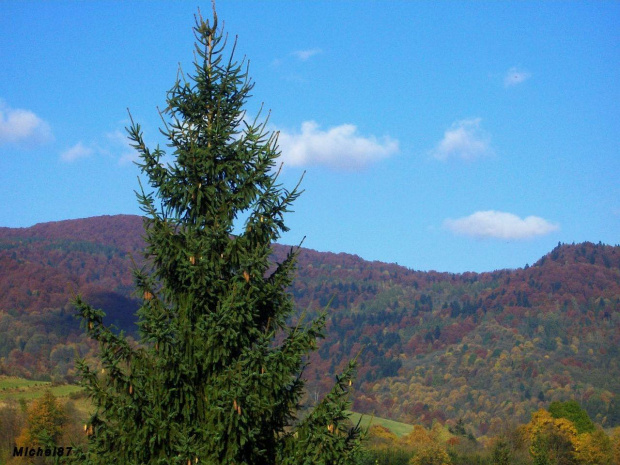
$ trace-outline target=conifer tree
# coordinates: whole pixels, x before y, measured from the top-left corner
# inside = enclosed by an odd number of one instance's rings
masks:
[[[347,425],[347,397],[354,370],[354,361],[338,376],[331,392],[304,418],[297,417],[304,386],[303,373],[307,354],[315,348],[317,338],[322,336],[325,314],[312,322],[294,321],[294,304],[286,289],[292,283],[297,249],[292,248],[282,263],[271,263],[271,246],[287,228],[282,219],[300,193],[298,186],[288,191],[277,181],[277,134],[267,131],[265,122],[248,122],[243,108],[253,86],[248,74],[245,58],[239,61],[229,52],[215,13],[211,22],[198,15],[194,29],[196,40],[194,71],[188,76],[181,70],[167,97],[167,107],[161,112],[164,125],[161,132],[171,150],[172,162],[164,163],[165,151],[158,146],[152,150],[146,146],[140,126],[132,120],[127,134],[141,157],[139,165],[152,190],[136,192],[144,214],[147,267],[135,269],[136,290],[143,302],[138,312],[140,343],[131,345],[124,336],[103,324],[104,314],[76,296],[75,303],[88,334],[100,343],[101,371],[79,361],[82,382],[96,409],[84,430],[89,437],[88,447],[76,454],[77,462],[92,464],[348,464],[359,446],[360,427]],[[243,218],[242,231],[235,229]]]

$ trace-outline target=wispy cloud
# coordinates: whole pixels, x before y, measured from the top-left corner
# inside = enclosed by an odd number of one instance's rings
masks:
[[[531,73],[520,69],[516,67],[511,67],[506,73],[504,77],[504,87],[512,87],[520,84],[527,80],[531,77]]]
[[[126,133],[117,130],[106,134],[106,138],[109,146],[108,150],[112,157],[117,156],[118,158],[119,164],[123,165],[132,163],[138,161],[139,157],[138,152],[130,146],[130,143]]]
[[[7,144],[14,144],[23,148],[33,148],[53,140],[53,137],[50,125],[31,111],[23,109],[16,109],[10,107],[0,100],[0,145]]]
[[[454,158],[459,158],[465,160],[472,160],[493,154],[493,151],[490,144],[490,136],[480,128],[481,118],[473,118],[454,122],[449,129],[445,131],[444,136],[435,149],[431,151],[432,156],[439,160],[443,161]]]
[[[95,151],[93,148],[85,145],[81,142],[78,143],[66,150],[61,153],[61,160],[65,162],[73,162],[77,160],[89,157],[93,155]]]
[[[60,158],[62,161],[70,163],[96,155],[105,157],[109,159],[115,160],[121,165],[136,161],[138,157],[136,152],[131,149],[126,135],[119,130],[104,134],[96,140],[98,141],[86,144],[81,141],[61,153]]]
[[[355,125],[345,124],[325,130],[321,130],[315,121],[307,121],[302,124],[300,133],[292,133],[285,131],[280,131],[279,144],[282,154],[281,160],[287,165],[293,166],[324,165],[336,169],[355,170],[362,169],[368,165],[390,156],[399,150],[399,141],[386,137],[379,139],[374,136],[363,136],[359,134]]]
[[[476,212],[469,216],[458,219],[445,219],[444,226],[455,234],[469,236],[479,238],[491,238],[512,240],[515,239],[526,239],[538,236],[542,236],[559,229],[559,225],[551,223],[543,218],[535,216],[529,216],[523,219],[514,214],[490,210]]]
[[[297,58],[302,61],[306,61],[310,59],[312,57],[323,52],[320,48],[313,48],[311,49],[294,51],[294,52],[290,53]]]

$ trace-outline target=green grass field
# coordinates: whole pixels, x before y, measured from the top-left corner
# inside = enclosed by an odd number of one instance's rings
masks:
[[[15,389],[28,388],[47,385],[49,385],[52,383],[41,381],[33,381],[15,377],[0,376],[0,391],[12,390]]]
[[[81,387],[74,385],[64,385],[52,386],[51,382],[37,381],[33,381],[15,377],[0,376],[0,403],[11,400],[16,400],[23,399],[28,401],[41,397],[46,390],[50,389],[55,396],[60,398],[67,397],[71,394],[81,391]]]
[[[390,430],[399,437],[404,436],[413,430],[413,425],[408,424],[378,417],[364,414],[364,415],[355,412],[351,412],[351,419],[355,424],[359,421],[360,417],[362,418],[361,423],[362,428],[366,428],[372,425],[380,425]]]

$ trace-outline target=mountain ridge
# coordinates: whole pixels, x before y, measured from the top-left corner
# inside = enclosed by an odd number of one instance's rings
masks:
[[[620,247],[589,243],[560,244],[530,266],[479,273],[473,272],[458,273],[417,271],[395,264],[365,261],[357,255],[299,249],[297,275],[290,291],[299,309],[307,309],[311,317],[330,304],[325,337],[306,372],[311,399],[322,395],[331,383],[325,373],[332,374],[361,351],[354,407],[361,412],[381,411],[382,416],[412,423],[449,422],[464,418],[479,435],[496,431],[499,419],[511,416],[524,421],[532,411],[550,401],[579,397],[594,419],[605,425],[620,424]],[[76,354],[91,358],[97,349],[86,339],[72,315],[71,293],[80,292],[95,306],[107,311],[107,322],[134,333],[135,311],[141,301],[133,294],[132,259],[138,260],[142,252],[142,218],[134,215],[117,215],[39,224],[28,228],[0,228],[0,335],[0,373],[73,380],[72,361]],[[291,246],[274,245],[274,260],[281,261]]]
[[[89,217],[41,222],[27,227],[10,227],[0,226],[0,238],[19,237],[24,235],[28,237],[42,237],[60,239],[81,239],[96,242],[106,242],[110,229],[107,225],[112,222],[119,227],[128,229],[134,232],[143,232],[142,217],[134,214],[115,214]],[[413,271],[460,275],[467,274],[482,274],[496,271],[516,269],[514,268],[504,268],[488,271],[476,272],[472,271],[456,272],[442,271],[434,269],[426,270],[420,270],[395,263],[378,260],[368,260],[356,254],[343,251],[338,252],[328,251],[322,251],[305,247],[300,248],[313,253],[350,257],[372,263],[384,265],[390,265]],[[276,247],[296,247],[296,245],[281,244],[277,243]],[[89,233],[87,240],[83,237],[85,233]]]

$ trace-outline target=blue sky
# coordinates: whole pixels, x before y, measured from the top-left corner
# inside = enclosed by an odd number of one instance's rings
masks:
[[[459,272],[521,267],[534,262],[560,242],[620,243],[620,2],[229,2],[219,1],[218,14],[230,36],[238,35],[237,54],[248,56],[255,88],[246,110],[254,116],[262,103],[271,111],[270,128],[280,131],[284,183],[292,188],[305,169],[304,193],[287,219],[291,230],[281,242],[296,244],[306,235],[304,245],[315,250],[354,253],[366,259],[393,262],[415,269]],[[128,107],[151,145],[160,142],[158,107],[165,108],[165,94],[175,80],[178,64],[191,69],[195,2],[3,2],[0,26],[0,226],[23,227],[42,222],[120,213],[139,214],[134,194],[139,173],[124,137]],[[209,2],[201,5],[205,17],[212,11]]]

